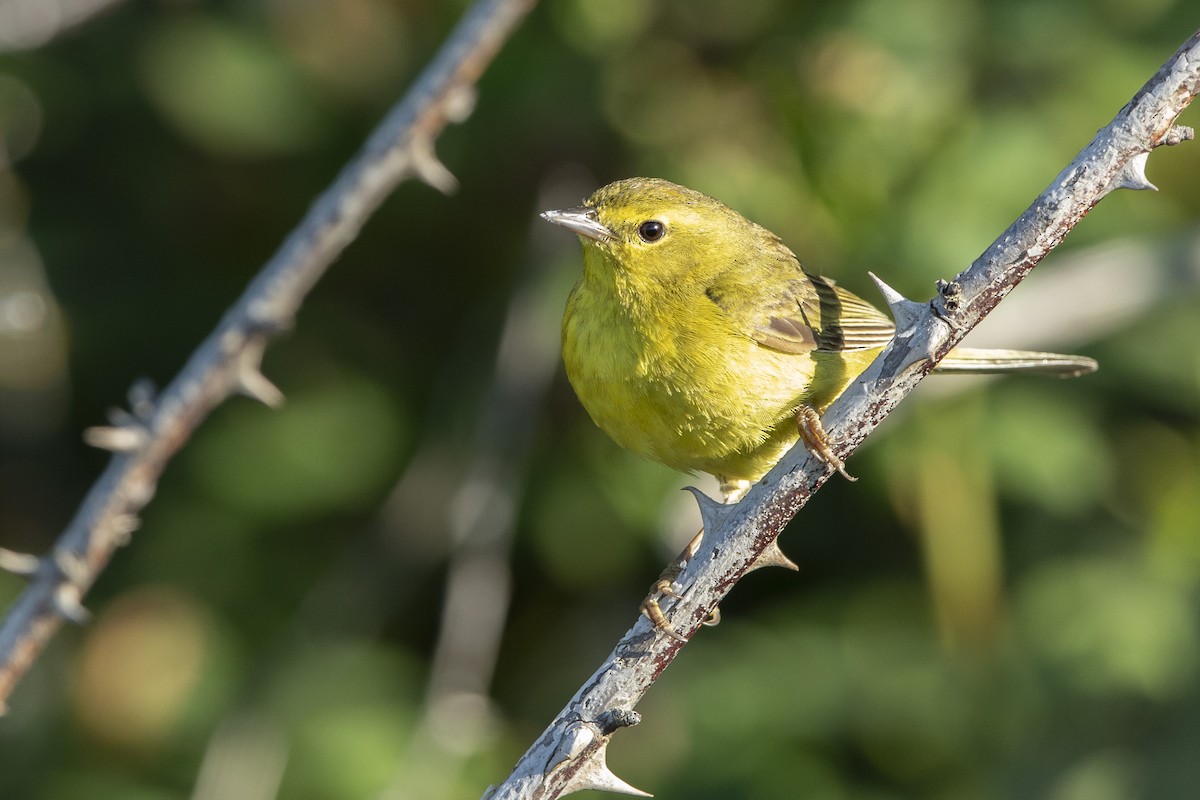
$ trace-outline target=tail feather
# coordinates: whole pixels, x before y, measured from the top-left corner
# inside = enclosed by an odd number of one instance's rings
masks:
[[[1016,350],[964,348],[956,348],[944,357],[935,368],[935,372],[978,373],[1025,372],[1064,378],[1074,377],[1095,371],[1098,366],[1097,361],[1084,356]]]

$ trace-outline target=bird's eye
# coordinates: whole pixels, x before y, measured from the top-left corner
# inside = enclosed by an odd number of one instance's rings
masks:
[[[665,235],[666,229],[664,224],[656,220],[649,220],[642,223],[637,230],[639,236],[644,242],[651,243],[658,241]]]

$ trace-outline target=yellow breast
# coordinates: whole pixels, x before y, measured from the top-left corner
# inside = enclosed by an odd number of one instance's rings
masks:
[[[585,276],[570,294],[563,323],[563,352],[567,376],[590,417],[621,446],[681,471],[705,471],[725,480],[757,480],[797,438],[792,418],[801,403],[806,402],[814,371],[814,360],[765,349],[737,329],[708,298],[660,293],[649,308],[624,302],[612,286],[595,286]]]

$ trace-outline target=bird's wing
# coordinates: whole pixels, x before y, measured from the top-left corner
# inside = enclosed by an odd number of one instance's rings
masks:
[[[839,287],[830,279],[803,273],[801,277],[787,283],[787,291],[767,302],[751,335],[761,345],[783,352],[797,354],[818,351],[842,352],[875,349],[886,345],[894,333],[893,323],[885,314],[855,295]]]

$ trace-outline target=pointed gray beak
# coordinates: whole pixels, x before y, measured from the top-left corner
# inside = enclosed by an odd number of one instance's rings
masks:
[[[594,208],[582,206],[580,207],[542,212],[540,216],[547,221],[565,228],[581,236],[603,242],[615,237],[613,232],[599,222]]]

